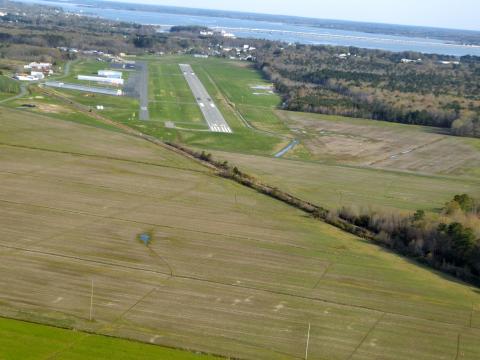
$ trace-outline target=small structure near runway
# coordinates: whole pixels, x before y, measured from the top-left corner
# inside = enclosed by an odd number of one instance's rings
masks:
[[[97,87],[87,86],[77,84],[65,83],[54,81],[45,82],[45,86],[49,87],[66,89],[86,92],[95,93],[106,95],[117,96],[122,96],[123,94],[122,90],[118,89],[113,89]]]
[[[97,82],[98,83],[103,83],[113,85],[117,85],[122,86],[124,85],[124,81],[123,79],[107,77],[98,76],[82,75],[78,75],[77,79],[80,80]]]

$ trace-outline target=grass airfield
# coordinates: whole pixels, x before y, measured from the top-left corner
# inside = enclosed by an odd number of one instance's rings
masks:
[[[213,176],[209,170],[164,149],[116,132],[1,108],[0,154],[1,174],[0,190],[2,233],[0,244],[1,272],[0,315],[162,345],[249,359],[299,359],[303,357],[308,323],[311,323],[310,359],[452,359],[477,359],[480,355],[480,294],[478,290],[431,271],[306,216],[302,213],[226,180]],[[94,284],[94,322],[89,321],[91,280]],[[141,233],[151,234],[153,240],[148,247],[137,239]],[[54,353],[52,358],[75,358],[66,352]]]

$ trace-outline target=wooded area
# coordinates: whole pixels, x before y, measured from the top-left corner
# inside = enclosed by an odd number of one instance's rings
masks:
[[[290,110],[338,115],[412,124],[432,126],[451,129],[453,134],[468,136],[480,136],[480,59],[470,56],[466,56],[459,59],[447,56],[431,55],[410,52],[394,53],[376,50],[322,46],[310,46],[298,44],[282,48],[263,47],[257,57],[257,67],[262,70],[267,77],[275,83],[284,100],[283,108]]]

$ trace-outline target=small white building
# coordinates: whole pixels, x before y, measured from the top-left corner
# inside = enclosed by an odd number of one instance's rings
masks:
[[[418,63],[422,62],[422,59],[415,59],[417,60],[413,59],[403,58],[402,60],[401,58],[401,63]]]
[[[460,61],[439,61],[440,64],[447,65],[459,65],[460,63]]]
[[[51,69],[52,68],[52,64],[50,63],[41,63],[33,62],[27,65],[24,65],[24,69],[31,70],[43,71],[47,71]]]
[[[103,77],[119,79],[122,79],[123,75],[123,73],[119,71],[107,70],[99,70],[98,73],[99,76]]]
[[[18,74],[14,76],[14,79],[21,81],[36,81],[37,79],[31,75],[28,75]]]
[[[43,72],[37,71],[31,71],[30,75],[36,79],[37,80],[41,80],[45,78],[45,76]]]
[[[237,37],[232,33],[226,32],[225,30],[221,30],[220,35],[226,38],[236,39],[235,38]]]
[[[80,80],[86,81],[90,81],[107,84],[114,85],[124,85],[124,81],[123,79],[111,78],[97,76],[79,75],[78,75],[77,79]]]

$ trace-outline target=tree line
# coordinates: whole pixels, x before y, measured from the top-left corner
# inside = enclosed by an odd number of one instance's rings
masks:
[[[468,281],[480,284],[480,203],[466,194],[456,196],[446,204],[440,215],[427,214],[424,210],[419,210],[410,215],[402,215],[398,213],[386,213],[381,211],[367,210],[360,210],[344,207],[337,212],[339,217],[357,226],[367,229],[375,234],[375,240],[383,245],[435,268],[441,270]]]
[[[393,53],[379,50],[295,44],[281,47],[261,47],[258,52],[256,66],[269,79],[274,82],[283,99],[283,108],[289,110],[339,115],[410,124],[425,125],[451,129],[452,134],[466,136],[480,136],[480,57],[466,56],[459,59],[451,56],[427,55],[413,52]]]

